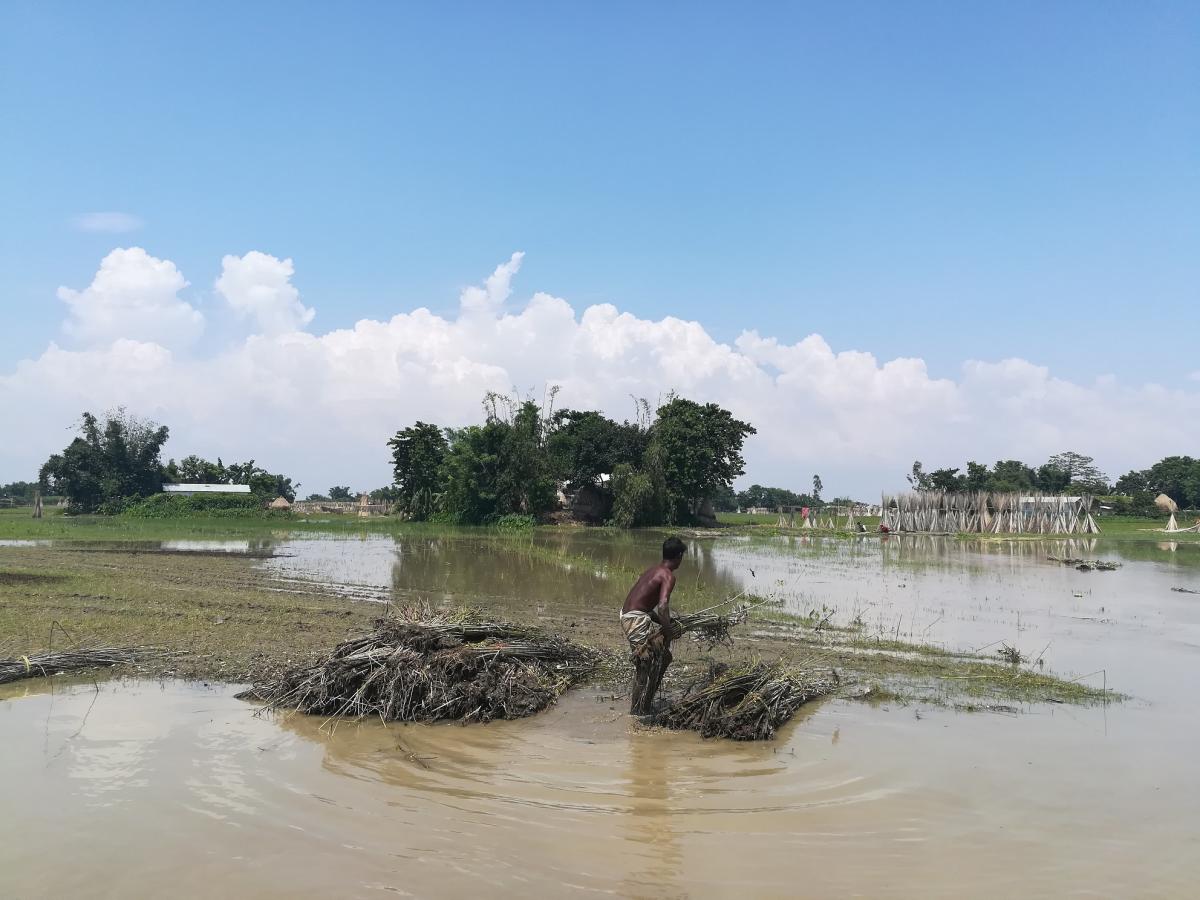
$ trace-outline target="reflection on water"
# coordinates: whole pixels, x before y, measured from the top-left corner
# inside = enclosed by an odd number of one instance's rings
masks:
[[[193,553],[215,552],[237,554],[248,554],[251,549],[251,542],[247,540],[170,540],[160,542],[160,549],[168,552]]]
[[[382,890],[425,896],[616,894],[620,896],[1081,896],[1188,895],[1200,870],[1193,827],[1200,793],[1181,745],[1196,741],[1197,721],[1139,706],[1011,717],[879,709],[840,700],[809,708],[768,745],[704,742],[694,736],[640,731],[599,695],[579,691],[534,720],[471,727],[346,724],[329,730],[318,719],[257,717],[227,689],[172,683],[56,684],[40,681],[0,689],[0,787],[11,815],[0,858],[7,896],[156,896],[180,891],[217,896],[370,896]]]
[[[273,555],[261,562],[261,568],[284,581],[319,582],[340,593],[366,600],[385,599],[391,585],[397,556],[396,542],[390,534],[372,534],[335,538],[322,536],[284,540],[275,544]]]

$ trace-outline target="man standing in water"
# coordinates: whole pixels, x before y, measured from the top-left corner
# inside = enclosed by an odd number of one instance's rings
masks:
[[[681,563],[687,548],[679,538],[672,537],[663,542],[661,562],[646,570],[631,589],[623,605],[620,618],[623,631],[630,645],[635,671],[635,680],[631,701],[631,713],[637,715],[649,714],[663,676],[672,659],[670,643],[682,633],[679,624],[670,615],[670,597],[676,582],[675,572]]]

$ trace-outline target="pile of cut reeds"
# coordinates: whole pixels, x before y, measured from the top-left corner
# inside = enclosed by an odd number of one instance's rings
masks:
[[[48,676],[66,672],[134,663],[153,656],[160,655],[161,651],[151,648],[121,647],[92,647],[50,652],[0,659],[0,684],[11,682],[25,678]]]
[[[346,640],[318,662],[293,669],[244,693],[243,697],[264,700],[268,708],[293,710],[331,717],[379,716],[388,721],[429,722],[444,720],[472,722],[519,718],[535,714],[550,705],[569,687],[591,674],[600,665],[599,653],[521,625],[449,617],[420,607],[402,610],[398,616],[376,620],[372,633]]]
[[[771,739],[780,725],[789,720],[796,710],[807,701],[832,693],[840,686],[836,673],[829,669],[810,669],[773,664],[756,663],[748,666],[733,667],[722,664],[712,666],[706,676],[688,688],[682,697],[672,702],[654,718],[654,724],[677,730],[695,730],[705,737],[718,737],[742,741]]]

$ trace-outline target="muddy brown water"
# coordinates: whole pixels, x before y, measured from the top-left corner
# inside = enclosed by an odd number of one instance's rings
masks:
[[[0,890],[7,896],[373,896],[383,892],[424,897],[480,896],[1051,897],[1195,896],[1200,867],[1200,785],[1194,761],[1200,726],[1194,687],[1200,661],[1200,598],[1169,589],[1200,586],[1200,546],[1135,542],[974,544],[943,540],[722,539],[697,543],[681,575],[680,606],[688,609],[689,591],[771,590],[795,613],[831,609],[834,619],[860,618],[874,629],[968,649],[1001,639],[1047,658],[1053,668],[1131,693],[1132,701],[1093,708],[1033,705],[1016,715],[957,713],[929,706],[887,707],[837,700],[808,707],[769,744],[737,745],[633,728],[616,702],[593,690],[577,691],[536,719],[477,727],[344,724],[331,731],[311,717],[257,717],[229,685],[32,680],[0,689],[0,795],[6,799],[0,854]],[[610,603],[625,590],[625,573],[654,555],[649,538],[586,534],[535,536],[535,549],[470,537],[283,538],[253,563],[282,579],[332,580],[373,598],[582,607]],[[1048,555],[1100,557],[1123,562],[1117,572],[1081,572],[1045,560]]]

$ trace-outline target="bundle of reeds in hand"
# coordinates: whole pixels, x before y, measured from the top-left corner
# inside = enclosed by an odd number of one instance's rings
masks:
[[[319,662],[293,669],[241,695],[266,701],[268,707],[335,717],[379,716],[388,721],[429,722],[443,720],[475,722],[526,717],[547,707],[568,688],[595,670],[600,658],[594,651],[522,626],[500,622],[473,621],[417,608],[404,610],[398,617],[378,620],[372,633],[345,641]]]
[[[692,634],[693,638],[707,645],[707,650],[719,645],[728,647],[733,645],[732,628],[747,621],[751,606],[744,605],[725,615],[709,612],[703,612],[695,614],[685,614],[674,617],[674,621],[680,625],[680,633]]]
[[[31,677],[40,677],[93,668],[110,667],[122,664],[131,664],[155,655],[160,655],[161,651],[151,648],[120,647],[116,648],[92,647],[50,652],[10,658],[0,660],[0,684]]]
[[[712,666],[708,674],[686,690],[684,695],[655,716],[655,724],[678,730],[695,730],[705,737],[721,737],[734,740],[762,740],[772,738],[780,725],[789,720],[799,706],[812,699],[829,694],[838,688],[839,680],[830,669],[819,670],[758,663],[737,668],[722,664]]]

